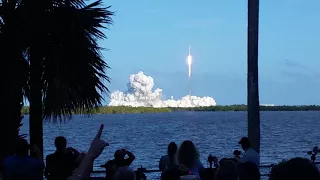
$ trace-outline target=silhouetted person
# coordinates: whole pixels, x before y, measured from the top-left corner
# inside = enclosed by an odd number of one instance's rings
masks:
[[[235,157],[240,163],[251,162],[255,164],[257,166],[259,166],[260,162],[260,158],[258,153],[253,149],[252,150],[251,145],[249,139],[247,137],[243,137],[239,142],[239,144],[243,147],[241,148],[245,151],[242,157],[240,158],[236,156]]]
[[[159,163],[159,168],[162,172],[168,168],[172,168],[176,166],[178,163],[177,164],[177,159],[176,155],[178,148],[176,144],[177,143],[172,142],[168,145],[167,154],[167,155],[162,156]]]
[[[226,160],[221,161],[220,166],[218,168],[216,172],[216,180],[238,180],[238,169],[236,163],[233,161],[228,159],[224,159]]]
[[[127,166],[122,166],[124,167],[119,167],[116,172],[115,175],[115,180],[136,180],[136,175],[134,171],[135,170],[133,170]]]
[[[48,180],[64,180],[71,176],[73,172],[78,166],[77,159],[79,155],[79,152],[72,148],[67,148],[67,141],[64,137],[60,136],[56,137],[55,141],[56,151],[52,154],[48,155],[46,158],[46,162],[45,175]]]
[[[111,180],[115,179],[114,178],[115,173],[119,167],[130,166],[135,159],[135,156],[130,152],[124,149],[120,150],[117,150],[114,155],[114,159],[109,161],[105,164],[100,166],[106,168],[106,179]],[[126,160],[125,157],[127,154],[128,156],[128,158]]]
[[[191,173],[192,174],[197,175],[198,179],[201,179],[200,176],[204,171],[204,168],[202,164],[199,159],[199,154],[195,146],[191,141],[187,140],[188,141],[184,141],[181,145],[178,154],[178,163],[183,165],[187,167]]]
[[[272,168],[269,180],[319,180],[320,178],[320,174],[318,169],[317,168],[310,160],[302,158],[293,158],[291,160],[279,163],[279,164]]]
[[[3,180],[40,180],[42,177],[43,166],[42,157],[40,152],[39,149],[35,148],[34,147],[34,151],[38,157],[34,158],[29,156],[29,153],[30,147],[27,141],[23,139],[18,139],[16,143],[15,154],[15,155],[7,157],[4,161],[4,165]]]
[[[239,168],[239,180],[260,180],[260,173],[259,169],[254,163],[250,162],[247,162],[240,164],[238,168]]]
[[[189,169],[182,165],[178,165],[172,168],[169,168],[164,171],[161,176],[161,180],[180,180],[180,177],[186,175],[190,174],[189,173]]]

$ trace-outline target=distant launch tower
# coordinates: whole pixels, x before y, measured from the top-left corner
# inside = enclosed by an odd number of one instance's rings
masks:
[[[189,54],[187,58],[188,72],[188,86],[189,96],[191,96],[191,88],[190,84],[191,72],[192,63],[191,48],[189,44]]]

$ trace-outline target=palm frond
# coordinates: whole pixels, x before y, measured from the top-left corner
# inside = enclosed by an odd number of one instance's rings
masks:
[[[47,119],[53,118],[55,120],[62,117],[70,117],[75,110],[81,113],[87,113],[101,104],[103,99],[101,93],[108,93],[108,88],[104,85],[104,81],[110,82],[109,77],[105,75],[105,71],[110,67],[105,62],[101,53],[102,48],[98,46],[97,39],[101,39],[106,38],[101,31],[106,25],[112,22],[111,16],[114,14],[106,8],[97,7],[102,3],[98,1],[79,9],[75,7],[70,8],[60,7],[55,9],[54,13],[51,18],[50,39],[46,45],[47,52],[45,52],[43,82],[44,82],[43,99],[44,117]]]

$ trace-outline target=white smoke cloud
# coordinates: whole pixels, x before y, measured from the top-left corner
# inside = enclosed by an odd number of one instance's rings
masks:
[[[144,74],[141,70],[139,73],[130,75],[127,92],[116,91],[111,93],[109,106],[127,106],[138,107],[142,106],[153,107],[196,107],[211,106],[215,106],[216,104],[215,100],[211,97],[206,97],[188,96],[190,95],[185,96],[180,100],[175,100],[172,98],[168,100],[162,100],[162,89],[157,88],[153,92],[154,83],[153,78]]]

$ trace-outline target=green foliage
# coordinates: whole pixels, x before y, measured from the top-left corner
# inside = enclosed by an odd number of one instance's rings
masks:
[[[104,114],[118,114],[135,113],[155,113],[166,112],[170,112],[173,110],[170,108],[162,108],[144,107],[133,107],[125,106],[111,107],[105,106],[97,109],[97,113]]]
[[[247,111],[247,106],[245,105],[230,105],[226,106],[214,106],[204,107],[182,108],[168,108],[170,107],[164,108],[142,107],[119,106],[102,106],[92,110],[93,111],[87,112],[90,114],[122,114],[143,113],[156,113],[165,112],[186,111]],[[320,106],[314,105],[311,105],[307,106],[260,106],[260,111],[320,111]],[[22,114],[28,114],[29,112],[29,107],[23,107],[22,110]],[[74,114],[78,114],[81,112],[79,111],[75,111]]]
[[[320,110],[320,106],[312,105],[304,105],[302,106],[260,106],[260,111],[316,111]],[[194,111],[247,111],[247,106],[245,105],[229,105],[227,106],[215,106],[203,107],[187,108],[187,110]]]

